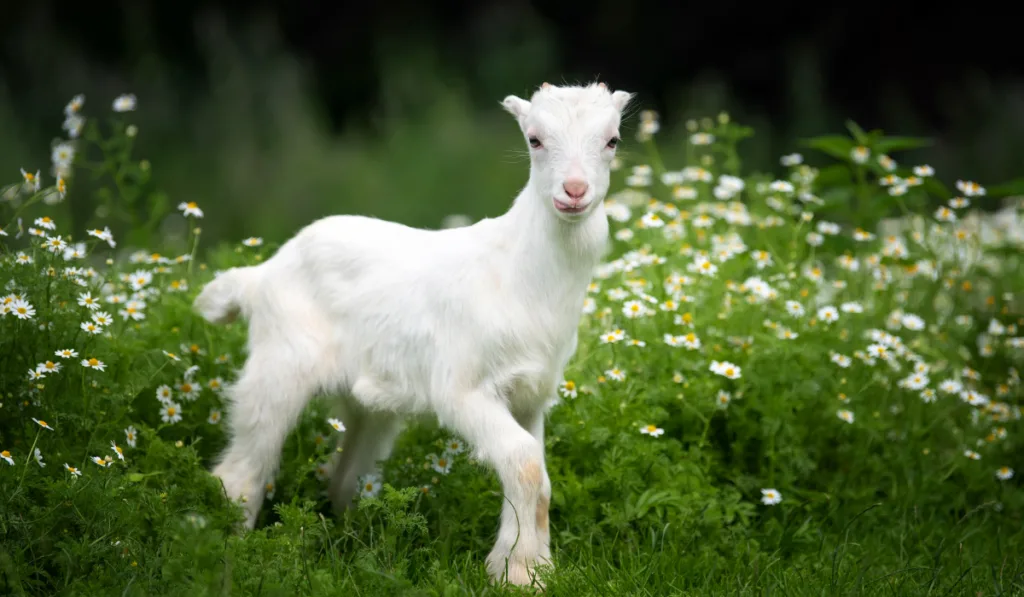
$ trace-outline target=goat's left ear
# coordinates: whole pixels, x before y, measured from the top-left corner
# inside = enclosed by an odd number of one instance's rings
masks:
[[[502,102],[503,107],[516,118],[517,121],[521,122],[529,110],[531,106],[530,102],[514,95],[508,95]]]
[[[629,103],[635,96],[635,94],[620,90],[612,93],[612,102],[616,109],[621,113]]]

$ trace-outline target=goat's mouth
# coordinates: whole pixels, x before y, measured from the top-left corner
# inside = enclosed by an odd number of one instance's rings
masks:
[[[554,200],[555,207],[559,212],[567,214],[582,214],[588,207],[590,202],[586,203],[576,204],[563,201],[556,198]]]

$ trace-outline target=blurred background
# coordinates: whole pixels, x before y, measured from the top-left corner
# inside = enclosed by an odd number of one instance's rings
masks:
[[[989,185],[1019,176],[1024,166],[1024,53],[1016,37],[1018,22],[996,4],[836,3],[657,2],[653,0],[527,2],[519,0],[350,2],[301,0],[248,2],[7,0],[0,23],[0,163],[9,182],[18,180],[18,168],[48,170],[51,143],[62,135],[63,107],[76,93],[86,94],[85,114],[109,117],[111,100],[125,92],[138,97],[136,155],[152,163],[152,185],[167,192],[172,204],[195,200],[205,211],[204,242],[259,236],[279,242],[316,217],[341,212],[366,214],[434,228],[450,213],[477,218],[501,214],[525,181],[528,167],[519,130],[497,102],[509,93],[528,94],[539,84],[605,81],[610,87],[638,92],[637,107],[658,111],[663,126],[658,139],[670,167],[680,166],[686,120],[725,111],[757,131],[743,150],[748,169],[777,170],[779,156],[799,149],[798,138],[821,134],[845,134],[845,119],[892,134],[929,136],[936,143],[900,160],[931,163],[948,185],[961,176]],[[636,115],[623,127],[628,152]],[[68,203],[89,204],[72,189]]]

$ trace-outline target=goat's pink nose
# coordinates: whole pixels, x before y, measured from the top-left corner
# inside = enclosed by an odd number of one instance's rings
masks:
[[[588,188],[588,184],[582,179],[568,179],[562,186],[569,197],[575,200],[580,200],[586,192]]]

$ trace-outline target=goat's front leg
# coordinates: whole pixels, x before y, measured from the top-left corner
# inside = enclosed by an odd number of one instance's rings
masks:
[[[549,510],[552,493],[551,482],[544,463],[545,456],[544,452],[545,442],[544,438],[545,428],[545,409],[541,407],[526,414],[519,416],[518,419],[524,427],[539,443],[541,447],[542,469],[542,484],[535,515],[535,520],[538,534],[542,548],[541,552],[544,557],[550,560],[550,545]]]
[[[449,406],[445,422],[461,435],[474,447],[479,458],[494,467],[502,484],[504,497],[499,529],[496,542],[486,561],[489,574],[494,581],[508,580],[511,584],[544,586],[535,577],[535,567],[540,564],[550,565],[551,561],[547,533],[547,510],[550,491],[544,464],[543,444],[532,433],[521,426],[498,397],[486,392],[471,392],[457,398]]]

